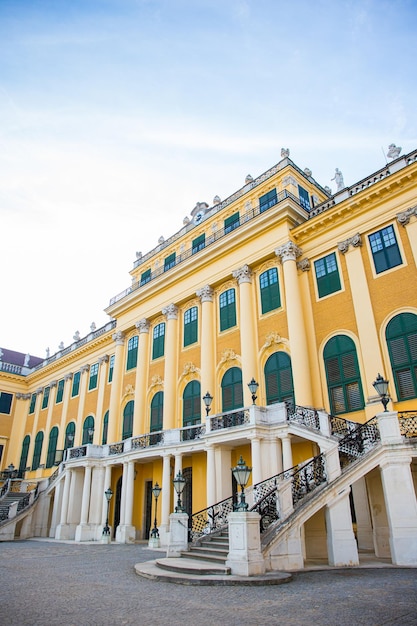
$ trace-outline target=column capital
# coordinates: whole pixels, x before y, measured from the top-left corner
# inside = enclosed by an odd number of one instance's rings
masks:
[[[236,270],[232,272],[232,277],[236,279],[239,285],[243,283],[251,283],[252,279],[253,273],[250,267],[246,264]]]
[[[125,334],[120,330],[118,331],[112,335],[112,338],[118,346],[123,345],[124,343],[125,338]]]
[[[88,372],[90,368],[90,365],[86,364],[87,365],[82,366],[80,370],[81,374]]]
[[[415,206],[410,208],[403,212],[398,213],[397,215],[397,219],[398,223],[405,227],[410,221],[410,219],[413,215],[417,218],[417,205]]]
[[[358,233],[354,235],[354,236],[343,241],[338,243],[338,249],[342,254],[346,254],[350,246],[355,247],[361,247],[362,245],[362,238],[360,234],[361,233]]]
[[[167,320],[177,320],[178,318],[178,307],[174,304],[172,303],[166,307],[165,306],[162,310],[162,314],[166,316]]]
[[[20,392],[16,393],[16,399],[21,400],[28,400],[30,399],[32,394],[28,393],[24,394],[25,393],[18,393]]]
[[[275,249],[275,254],[280,259],[282,263],[289,260],[296,261],[296,259],[302,255],[302,249],[297,246],[294,242],[288,241],[287,243]]]
[[[64,379],[65,381],[72,380],[73,376],[73,373],[67,373],[64,377]]]
[[[100,357],[98,361],[99,365],[103,365],[101,364],[106,363],[109,361],[109,355],[106,354],[101,357]]]
[[[53,381],[51,381],[48,386],[51,388],[51,389],[56,387],[57,385],[57,381],[55,380]]]
[[[214,295],[214,291],[212,287],[208,284],[203,287],[197,290],[196,294],[200,299],[202,303],[205,302],[213,302]]]
[[[150,327],[150,322],[147,318],[143,318],[141,319],[134,324],[139,332],[140,333],[149,333]]]

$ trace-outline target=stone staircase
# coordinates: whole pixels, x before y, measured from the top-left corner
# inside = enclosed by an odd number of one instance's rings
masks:
[[[189,551],[181,551],[181,556],[185,558],[209,562],[229,571],[224,573],[230,573],[230,568],[227,568],[225,565],[229,551],[229,542],[228,527],[218,533],[202,538],[195,544],[189,544]]]
[[[1,499],[0,504],[0,522],[8,519],[9,509],[11,504],[17,501],[20,502],[23,498],[27,497],[28,494],[24,492],[9,492]]]

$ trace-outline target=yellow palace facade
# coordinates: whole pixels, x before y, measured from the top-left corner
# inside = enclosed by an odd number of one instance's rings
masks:
[[[327,451],[335,439],[330,425],[339,419],[364,424],[382,410],[373,383],[379,373],[389,382],[389,411],[413,417],[417,410],[417,152],[393,158],[385,167],[348,188],[339,181],[335,194],[317,183],[308,169],[301,170],[283,149],[279,163],[256,178],[247,177],[244,186],[224,201],[216,196],[211,206],[199,202],[178,232],[146,254],[137,253],[129,287],[112,299],[106,311],[111,321],[43,360],[18,362],[17,354],[3,348],[0,369],[0,425],[1,465],[5,477],[13,464],[15,479],[38,488],[33,512],[14,525],[13,536],[48,536],[60,539],[99,540],[107,517],[115,541],[128,542],[149,538],[154,512],[152,486],[157,482],[162,488],[156,514],[162,547],[168,543],[169,515],[176,505],[172,479],[181,470],[186,482],[182,500],[189,516],[236,494],[231,472],[241,455],[252,468],[252,486]],[[369,491],[372,479],[361,476],[353,490],[356,523],[367,500],[369,530],[377,526]],[[305,523],[304,536],[319,536],[320,516]],[[415,479],[414,455],[409,453],[408,468]],[[109,486],[114,494],[108,506],[104,493]],[[309,427],[308,419],[316,420],[317,429]],[[253,380],[258,385],[253,392],[247,384]]]

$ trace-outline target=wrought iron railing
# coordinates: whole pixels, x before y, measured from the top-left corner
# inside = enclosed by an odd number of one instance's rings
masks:
[[[362,456],[376,445],[380,440],[380,436],[376,416],[364,424],[360,425],[342,439],[339,443],[339,455],[341,467],[342,469]]]
[[[356,422],[350,421],[340,417],[339,416],[329,415],[330,422],[331,434],[340,437],[344,437],[355,430],[359,424]]]
[[[10,488],[11,483],[11,479],[9,478],[7,478],[0,490],[0,498],[4,497],[6,495]]]
[[[198,439],[204,435],[206,431],[206,424],[196,424],[191,426],[181,429],[180,434],[181,441],[188,441]]]
[[[212,533],[227,525],[227,517],[233,510],[233,503],[234,505],[233,495],[223,500],[194,514],[191,516],[190,531],[190,541],[195,542],[201,537],[207,534]]]
[[[119,443],[110,444],[109,447],[109,455],[121,454],[124,450],[124,442],[117,442]]]
[[[322,484],[327,481],[327,477],[324,452],[312,459],[307,463],[298,468],[294,473],[292,479],[292,488],[293,506],[313,491]]]
[[[241,409],[239,410],[222,414],[217,416],[213,416],[210,420],[210,428],[213,432],[213,430],[219,430],[223,429],[242,425],[250,422],[250,416],[249,409]]]
[[[404,411],[402,412],[398,412],[398,417],[400,429],[402,435],[408,438],[413,438],[417,437],[417,411]]]
[[[78,447],[72,448],[68,450],[68,458],[70,459],[81,458],[86,456],[87,452],[87,447],[85,446],[86,445]]]
[[[132,438],[131,445],[132,449],[140,449],[154,446],[162,444],[164,441],[164,431],[157,431],[159,432],[149,433],[136,437]]]
[[[291,404],[287,406],[287,419],[291,422],[295,422],[316,430],[320,430],[320,423],[318,413],[315,409],[312,409],[296,405],[297,406],[292,406],[292,402]]]

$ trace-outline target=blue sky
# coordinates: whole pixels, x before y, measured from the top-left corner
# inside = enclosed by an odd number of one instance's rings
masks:
[[[225,198],[242,185],[247,174],[257,176],[280,160],[281,147],[289,148],[293,159],[301,168],[309,167],[320,184],[336,188],[331,180],[338,166],[348,186],[383,166],[388,146],[392,141],[408,152],[417,148],[415,42],[417,7],[415,0],[312,1],[249,0],[0,0],[0,212],[2,240],[0,346],[44,357],[47,346],[53,354],[61,340],[68,346],[76,329],[87,335],[92,320],[99,326],[108,320],[103,310],[111,297],[128,286],[136,251],[146,252],[155,246],[160,235],[167,238],[180,228],[198,200],[210,203],[215,195]]]

